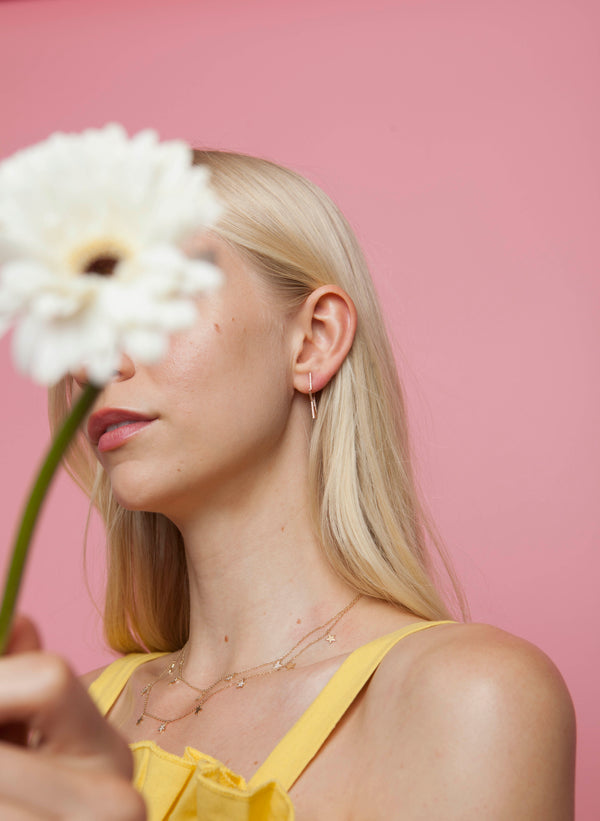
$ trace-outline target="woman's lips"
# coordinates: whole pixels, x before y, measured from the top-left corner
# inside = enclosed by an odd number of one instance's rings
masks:
[[[89,438],[92,444],[98,447],[99,452],[106,452],[118,448],[130,438],[157,419],[131,410],[106,408],[95,413],[89,419],[87,429]]]
[[[128,422],[114,429],[106,431],[99,439],[97,447],[100,452],[105,452],[113,450],[119,447],[126,441],[137,433],[142,429],[150,425],[155,420],[146,420],[142,421],[134,421]]]

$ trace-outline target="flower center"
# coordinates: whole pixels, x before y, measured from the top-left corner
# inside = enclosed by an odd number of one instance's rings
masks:
[[[93,259],[86,267],[83,272],[85,274],[93,273],[102,276],[109,276],[113,274],[115,268],[119,261],[117,257],[104,256],[100,256]]]
[[[131,255],[131,249],[124,244],[113,239],[95,239],[74,250],[71,256],[71,268],[77,274],[104,276],[112,276],[119,262]]]

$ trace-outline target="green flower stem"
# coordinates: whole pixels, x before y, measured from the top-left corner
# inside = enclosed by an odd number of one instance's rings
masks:
[[[69,413],[53,440],[35,481],[24,511],[15,541],[0,611],[0,655],[4,654],[10,633],[10,629],[30,544],[40,510],[56,470],[80,424],[93,404],[101,389],[92,385],[88,385]]]

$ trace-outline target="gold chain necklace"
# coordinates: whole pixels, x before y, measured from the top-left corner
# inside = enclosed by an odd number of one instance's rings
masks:
[[[163,733],[169,725],[193,714],[199,715],[207,701],[218,693],[233,687],[241,690],[249,679],[270,675],[276,672],[293,669],[298,658],[307,650],[322,640],[327,641],[330,646],[336,641],[336,636],[331,632],[347,612],[362,598],[360,593],[347,605],[325,623],[313,629],[299,640],[290,650],[273,660],[253,667],[225,674],[221,676],[205,688],[200,688],[186,680],[183,673],[187,643],[183,647],[174,661],[164,668],[162,672],[152,681],[146,684],[140,692],[143,697],[143,709],[135,725],[140,725],[145,718],[150,718],[159,723],[158,732]],[[199,694],[194,700],[193,706],[185,712],[172,718],[161,717],[149,710],[149,703],[154,686],[166,677],[171,677],[168,686],[175,685],[180,682]]]

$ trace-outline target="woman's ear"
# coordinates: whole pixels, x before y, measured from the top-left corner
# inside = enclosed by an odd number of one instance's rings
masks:
[[[323,389],[340,368],[352,345],[356,331],[357,317],[354,303],[344,290],[334,285],[324,285],[316,289],[308,296],[296,316],[298,340],[297,352],[294,367],[294,387],[300,392],[307,394],[309,390],[309,372],[312,380],[312,391],[317,392]]]

